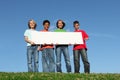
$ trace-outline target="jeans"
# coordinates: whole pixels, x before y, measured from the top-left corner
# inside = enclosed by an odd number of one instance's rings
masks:
[[[71,72],[71,68],[70,59],[68,48],[68,46],[56,46],[56,51],[55,49],[56,53],[56,60],[57,72],[62,72],[61,67],[61,54],[63,53],[66,65],[67,71],[67,72]]]
[[[38,49],[37,51],[38,46],[28,46],[27,49],[27,60],[28,68],[28,72],[38,72],[38,70],[39,64],[38,66],[39,60],[39,54]]]
[[[80,50],[75,50],[73,51],[74,57],[74,69],[75,73],[79,73],[80,67],[80,54],[84,65],[84,72],[86,73],[90,73],[90,63],[88,62],[87,51],[84,49],[78,49]]]
[[[42,62],[43,72],[55,72],[55,64],[54,53],[54,49],[52,48],[44,48],[46,49],[42,50]]]

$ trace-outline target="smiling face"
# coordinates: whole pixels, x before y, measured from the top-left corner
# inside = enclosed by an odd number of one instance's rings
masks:
[[[31,29],[34,29],[35,25],[36,24],[32,21],[31,20],[29,24]]]
[[[47,30],[48,30],[50,25],[47,21],[44,25],[44,29]]]
[[[75,30],[78,30],[80,25],[77,23],[75,24],[74,25]]]
[[[28,23],[28,25],[30,29],[35,29],[36,28],[36,24],[34,20],[30,20]]]
[[[57,27],[60,29],[63,29],[65,25],[65,23],[61,20],[60,19],[57,23]]]
[[[58,21],[58,28],[61,29],[63,28],[63,22],[62,21]]]

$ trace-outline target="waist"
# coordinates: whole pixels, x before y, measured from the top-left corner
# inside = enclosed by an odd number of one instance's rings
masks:
[[[33,44],[30,46],[40,46],[40,44]]]
[[[83,49],[87,49],[86,45],[74,45],[73,50]]]
[[[29,44],[31,45],[27,45],[27,47],[36,46],[41,46],[38,44],[32,44],[34,45]]]
[[[56,45],[56,47],[68,47],[68,45]]]
[[[42,45],[41,48],[54,48],[54,46],[52,45]]]

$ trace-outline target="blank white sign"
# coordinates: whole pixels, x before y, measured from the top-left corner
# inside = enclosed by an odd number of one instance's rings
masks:
[[[82,33],[80,32],[45,32],[33,31],[31,34],[31,38],[33,39],[31,39],[34,43],[39,44],[83,44]]]

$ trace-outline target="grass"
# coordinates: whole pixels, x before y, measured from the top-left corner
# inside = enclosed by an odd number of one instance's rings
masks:
[[[120,80],[120,74],[105,73],[101,74],[103,73],[95,74],[97,73],[86,74],[82,73],[80,74],[68,73],[70,74],[66,73],[30,73],[26,72],[20,73],[14,73],[0,72],[0,80]]]

